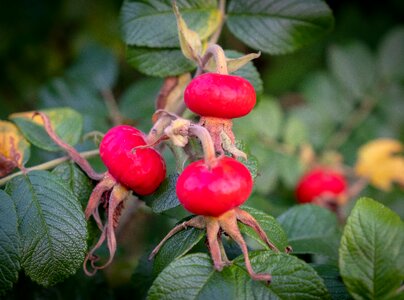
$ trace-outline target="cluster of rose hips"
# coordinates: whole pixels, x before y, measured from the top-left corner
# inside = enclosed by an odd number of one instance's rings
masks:
[[[176,191],[179,201],[184,208],[196,216],[172,229],[151,254],[150,258],[157,254],[164,242],[176,233],[188,227],[206,229],[208,247],[216,270],[220,270],[230,263],[223,248],[222,239],[223,232],[239,245],[244,256],[246,269],[253,279],[270,282],[271,274],[256,274],[253,270],[249,259],[247,245],[238,227],[239,221],[255,230],[262,240],[273,250],[279,252],[255,219],[247,212],[239,208],[250,196],[253,186],[253,179],[247,167],[236,159],[240,156],[246,157],[244,153],[236,148],[234,135],[232,131],[232,119],[244,116],[252,110],[256,102],[256,95],[253,86],[244,78],[227,74],[226,62],[217,62],[219,73],[205,73],[196,76],[185,89],[184,96],[185,105],[200,118],[198,125],[166,111],[157,111],[154,116],[155,124],[148,135],[129,125],[119,125],[109,130],[102,139],[100,146],[100,156],[108,171],[102,174],[96,173],[84,158],[80,156],[75,149],[61,140],[52,129],[48,118],[41,113],[48,134],[59,146],[66,150],[73,160],[93,179],[99,181],[92,193],[85,211],[86,219],[93,217],[98,227],[102,233],[98,241],[88,254],[84,262],[85,273],[91,275],[110,264],[117,248],[116,244],[115,231],[123,205],[124,200],[128,197],[131,191],[140,196],[153,193],[166,177],[166,168],[164,160],[161,155],[153,146],[165,139],[170,139],[176,146],[185,147],[191,137],[198,137],[202,146],[204,158],[190,163],[179,176],[176,185]],[[109,251],[109,258],[106,263],[100,265],[95,253],[106,241]],[[99,206],[105,207],[106,216],[105,221],[100,217]],[[220,51],[224,58],[223,50],[215,44],[214,51]],[[165,117],[165,122],[159,122]],[[156,137],[155,132],[161,133]]]

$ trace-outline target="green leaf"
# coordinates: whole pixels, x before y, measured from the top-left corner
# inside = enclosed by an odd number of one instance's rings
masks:
[[[153,212],[157,213],[161,213],[165,211],[176,207],[180,205],[179,201],[176,194],[176,184],[179,174],[171,174],[167,176],[167,177],[153,194],[144,198],[149,206],[152,208]]]
[[[322,72],[317,72],[308,77],[303,83],[301,88],[304,97],[308,102],[310,109],[315,111],[319,118],[327,120],[334,125],[336,121],[339,122],[343,122],[348,114],[352,111],[355,101],[354,97],[349,97],[345,91],[336,83],[334,78],[330,74]],[[323,130],[322,126],[320,129]]]
[[[263,229],[266,233],[269,239],[280,251],[284,251],[288,245],[288,241],[287,236],[285,232],[275,218],[259,210],[250,207],[242,206],[241,208],[249,213],[253,216]],[[255,231],[250,227],[246,225],[239,222],[239,227],[241,232],[254,240],[266,249],[270,248],[263,242]]]
[[[234,120],[234,132],[239,138],[245,141],[250,141],[256,143],[257,139],[261,141],[276,139],[280,133],[283,119],[282,110],[277,102],[270,98],[264,97],[251,113],[244,117],[236,120]]]
[[[198,229],[191,227],[189,227],[176,234],[166,241],[156,256],[154,260],[153,269],[153,273],[157,275],[168,265],[174,260],[179,258],[183,256],[201,240],[205,235],[205,230]]]
[[[65,107],[67,108],[58,108],[41,110],[41,112],[45,113],[50,119],[53,129],[60,138],[70,145],[75,145],[79,140],[81,136],[83,125],[83,117],[73,109]],[[59,151],[62,149],[53,142],[44,129],[42,119],[38,116],[32,118],[33,112],[21,113],[12,114],[10,118],[18,127],[27,140],[39,148],[51,151]]]
[[[155,101],[160,90],[163,84],[163,80],[159,78],[145,78],[145,79],[137,81],[126,90],[124,92],[119,101],[119,107],[124,117],[133,120],[137,128],[145,132],[147,132],[152,126],[152,121],[150,116],[152,116],[155,110]]]
[[[337,261],[338,253],[339,236],[336,216],[328,210],[314,205],[299,205],[291,208],[279,217],[278,220],[286,232],[289,239],[289,242],[293,249],[293,254],[318,254],[326,256],[332,259],[332,262]]]
[[[349,294],[339,274],[338,267],[334,265],[319,264],[317,265],[311,265],[316,271],[323,280],[332,298],[336,300],[347,300],[352,299]]]
[[[180,49],[172,48],[150,48],[130,46],[127,49],[127,62],[144,74],[157,77],[165,77],[183,74],[194,69],[195,67],[194,63],[184,57]]]
[[[218,299],[222,300],[233,299],[330,299],[322,280],[311,267],[295,257],[284,254],[275,254],[269,251],[250,252],[252,267],[257,272],[268,272],[272,274],[272,282],[268,285],[263,282],[253,281],[244,268],[242,257],[237,258],[231,266],[227,267],[221,272],[214,271],[209,255],[199,253],[186,256],[172,263],[160,273],[149,291],[148,299],[152,300],[157,299]]]
[[[247,160],[241,157],[238,157],[237,160],[241,162],[247,167],[251,174],[253,179],[255,180],[258,174],[258,161],[256,157],[252,154],[251,153],[249,148],[245,142],[238,140],[236,140],[235,144],[236,148],[244,152],[247,156]]]
[[[85,133],[95,130],[106,132],[110,127],[108,120],[108,112],[104,102],[100,94],[95,89],[83,82],[71,79],[55,78],[41,89],[39,94],[40,102],[42,106],[51,108],[63,106],[68,106],[85,115],[83,127]]]
[[[343,47],[339,46],[335,46],[330,49],[329,56],[329,62],[331,71],[340,84],[355,97],[362,97],[366,95],[374,85],[376,77],[376,70],[375,61],[369,49],[365,45],[358,43],[353,43]]]
[[[0,296],[4,295],[5,291],[11,289],[12,285],[18,280],[18,271],[20,270],[19,251],[19,239],[17,227],[17,216],[14,204],[10,196],[2,190],[0,190]]]
[[[324,1],[318,0],[303,1],[293,0],[287,0],[280,2],[272,0],[265,0],[252,2],[240,0],[233,0],[229,2],[227,11],[228,13],[227,24],[231,32],[238,38],[252,48],[271,54],[284,54],[293,51],[314,41],[329,31],[333,26],[333,18],[332,13]]]
[[[87,206],[88,201],[93,189],[93,184],[91,179],[75,164],[71,162],[66,162],[61,164],[54,169],[52,173],[61,179],[63,183],[65,183],[73,194],[78,200],[80,202],[83,209]]]
[[[242,68],[238,69],[231,74],[243,77],[249,81],[253,86],[257,95],[259,95],[263,93],[263,84],[259,73],[252,62],[247,62]],[[243,55],[242,53],[236,51],[230,50],[226,50],[225,53],[226,57],[231,58],[229,59],[236,58],[237,58]]]
[[[279,175],[285,185],[289,188],[294,188],[298,180],[302,174],[304,170],[304,168],[297,155],[290,155],[281,153],[277,153],[277,167]]]
[[[285,143],[293,147],[294,148],[298,146],[307,141],[307,131],[304,123],[299,119],[291,116],[287,119],[284,130],[284,134],[283,138]]]
[[[382,42],[380,47],[379,54],[379,66],[380,72],[385,78],[393,80],[404,80],[404,68],[402,67],[404,64],[404,27],[398,27],[389,32]]]
[[[404,224],[400,219],[398,215],[378,202],[368,198],[359,199],[348,218],[343,234],[339,251],[339,264],[341,275],[351,295],[356,299],[388,299],[397,296],[398,289],[404,280]],[[403,292],[401,292],[401,299],[403,296]]]
[[[112,52],[108,49],[95,44],[93,44],[83,49],[80,53],[80,55],[75,63],[67,72],[67,76],[86,85],[91,86],[95,89],[102,91],[104,90],[111,89],[115,84],[118,74],[118,64],[117,59]]]
[[[82,264],[86,249],[86,238],[87,234],[84,214],[77,199],[60,179],[46,171],[32,171],[26,175],[16,177],[9,182],[6,188],[14,202],[18,218],[18,228],[21,245],[21,264],[26,274],[33,280],[44,286],[49,286],[61,281],[74,273]]]
[[[121,21],[123,32],[123,38],[126,44],[154,48],[179,48],[179,44],[176,21],[172,8],[171,1],[143,1],[127,0],[122,4],[121,15]],[[177,5],[183,18],[190,29],[197,32],[202,40],[207,39],[215,30],[219,24],[220,20],[220,16],[216,0],[186,0],[184,1],[178,1]]]

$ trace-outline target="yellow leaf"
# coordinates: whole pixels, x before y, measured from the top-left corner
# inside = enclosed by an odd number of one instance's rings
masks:
[[[4,176],[8,174],[16,167],[22,167],[25,152],[28,148],[29,144],[21,134],[18,129],[13,123],[6,121],[0,121],[0,177]]]
[[[359,149],[358,154],[358,159],[355,168],[357,175],[367,178],[375,187],[386,191],[390,190],[393,182],[397,182],[404,187],[404,158],[401,152],[403,151],[404,147],[400,142],[392,139],[377,139],[366,144]]]
[[[44,123],[42,119],[39,115],[35,115],[36,112],[34,111],[30,111],[28,112],[24,112],[14,113],[9,116],[10,119],[19,118],[24,118],[30,120],[35,123],[39,125],[44,125]]]
[[[175,2],[173,2],[173,7],[177,22],[178,32],[181,49],[184,56],[193,61],[198,62],[202,49],[202,43],[198,33],[188,28],[187,24],[182,17]]]

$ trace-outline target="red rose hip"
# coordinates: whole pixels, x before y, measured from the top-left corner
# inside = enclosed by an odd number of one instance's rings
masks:
[[[230,119],[241,117],[248,114],[253,108],[256,102],[256,93],[251,83],[242,77],[238,76],[213,73],[205,73],[193,79],[186,88],[184,94],[184,100],[187,107],[192,111],[200,116]]]
[[[337,197],[342,194],[346,191],[347,185],[346,180],[342,174],[333,170],[322,168],[317,168],[310,171],[303,176],[299,181],[296,188],[296,196],[299,203],[308,203],[312,202],[316,198],[322,196],[332,196]]]
[[[210,167],[202,160],[190,164],[179,177],[177,182],[176,189],[178,199],[185,208],[192,213],[198,215],[217,217],[230,210],[239,206],[245,202],[251,193],[253,185],[253,181],[250,172],[243,164],[232,158],[227,157],[218,158],[214,166]]]
[[[166,172],[166,168],[165,163],[161,155],[154,148],[141,148],[133,150],[136,147],[146,145],[145,136],[141,131],[133,127],[125,125],[120,125],[109,130],[105,135],[100,145],[100,155],[102,160],[108,169],[109,173],[120,183],[131,189],[139,195],[146,195],[154,192],[165,178]]]

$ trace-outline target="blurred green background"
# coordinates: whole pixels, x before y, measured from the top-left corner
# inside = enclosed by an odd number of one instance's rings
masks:
[[[103,49],[117,61],[119,69],[113,91],[125,115],[132,106],[133,94],[143,101],[132,114],[124,116],[135,120],[144,131],[149,127],[154,99],[162,80],[146,78],[127,64],[125,58],[125,46],[120,37],[119,13],[122,1],[110,0],[18,0],[0,4],[0,119],[6,119],[10,113],[57,105],[57,101],[63,81],[58,81],[93,47]],[[292,54],[280,56],[261,55],[254,63],[261,75],[265,91],[252,122],[246,118],[247,125],[258,125],[260,113],[266,108],[272,112],[268,122],[264,115],[265,128],[272,127],[267,138],[282,142],[289,140],[282,127],[291,127],[291,144],[309,142],[319,152],[326,146],[327,132],[335,131],[343,124],[346,113],[361,103],[361,91],[355,91],[362,82],[344,82],[344,70],[338,67],[350,60],[346,65],[352,67],[366,78],[369,74],[367,67],[377,63],[377,58],[386,36],[395,30],[403,31],[404,1],[397,0],[383,1],[336,1],[327,1],[335,15],[335,28],[330,34],[313,44]],[[32,290],[29,298],[61,299],[72,293],[73,298],[102,295],[102,299],[118,297],[130,292],[135,297],[144,295],[149,283],[150,264],[137,260],[163,236],[176,221],[139,210],[133,218],[137,221],[129,231],[132,237],[120,236],[121,246],[114,266],[106,273],[109,285],[105,284],[104,273],[88,279],[81,273],[48,290],[37,286],[22,276],[10,297],[17,300],[25,291]],[[260,166],[260,175],[254,195],[248,204],[256,207],[276,216],[294,204],[293,187],[302,171],[295,154],[289,155],[268,149],[268,145],[260,144],[250,131],[243,132],[244,124],[242,120],[234,126],[240,137],[253,146],[252,153],[257,156]],[[360,127],[353,132],[349,142],[337,146],[348,164],[354,164],[358,147],[373,138],[384,136],[404,140],[404,98],[403,78],[395,81],[386,88],[384,77],[370,82],[373,94],[383,99]],[[96,130],[106,131],[111,124],[107,119],[104,106],[96,107],[98,102],[92,91],[77,89],[71,94],[67,91],[60,105],[68,105],[76,95],[89,98],[88,107],[81,107],[82,103],[72,102],[74,107],[90,120],[85,126],[85,131]],[[367,192],[391,207],[403,217],[403,192],[396,187],[389,195],[370,187]],[[226,49],[233,49],[245,53],[253,51],[236,40],[225,27],[219,43]],[[36,154],[34,149],[31,164],[48,159],[54,154]],[[86,110],[95,110],[94,114],[102,116],[102,120],[86,115]],[[126,285],[136,264],[133,285]],[[330,111],[340,113],[327,115]],[[327,119],[316,118],[320,115]],[[116,288],[109,290],[108,285]]]

